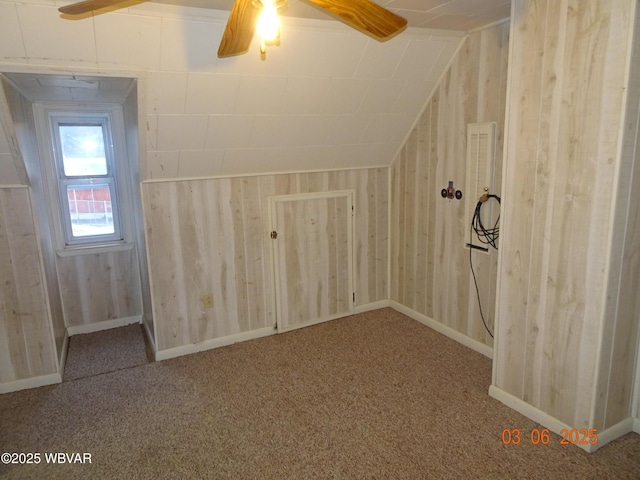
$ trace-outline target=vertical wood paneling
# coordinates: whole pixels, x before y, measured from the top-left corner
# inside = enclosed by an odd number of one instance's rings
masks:
[[[426,253],[427,262],[426,267],[426,302],[424,314],[433,319],[442,318],[435,315],[435,303],[438,297],[439,279],[436,272],[436,209],[437,205],[433,198],[438,198],[439,190],[443,188],[434,172],[437,172],[439,161],[437,135],[439,128],[439,106],[440,96],[437,90],[431,100],[427,111],[424,116],[428,124],[424,127],[429,129],[428,142],[421,151],[428,158],[424,170],[430,189],[427,206],[428,216],[428,222],[426,226],[425,236],[421,237]]]
[[[611,369],[611,362],[598,357],[607,330],[602,327],[612,320],[605,315],[608,281],[605,273],[610,267],[612,214],[614,206],[620,125],[623,119],[623,97],[626,85],[625,71],[629,54],[630,16],[636,2],[519,0],[513,3],[507,136],[505,143],[505,164],[500,255],[497,341],[494,350],[494,385],[561,421],[577,428],[608,426],[597,420],[595,372]],[[628,346],[613,354],[629,354]]]
[[[376,186],[375,204],[368,205],[367,208],[375,211],[376,227],[376,239],[375,246],[370,245],[371,251],[365,253],[368,255],[375,254],[376,260],[376,275],[375,273],[376,285],[375,290],[369,291],[369,301],[377,301],[389,298],[388,271],[389,241],[389,169],[385,168],[381,168],[373,171],[369,174],[374,176],[374,182]],[[356,304],[360,304],[360,300],[356,298]],[[359,284],[356,279],[356,288]]]
[[[633,381],[639,377],[640,369],[634,374],[639,357],[637,352],[640,323],[640,165],[637,160],[640,137],[639,119],[640,113],[640,9],[636,9],[633,51],[630,63],[626,118],[624,124],[624,133],[618,178],[611,250],[608,291],[603,334],[594,419],[596,428],[602,429],[610,427],[626,419],[633,410]],[[616,18],[612,22],[612,28],[616,28]]]
[[[268,257],[268,243],[264,242],[264,238],[262,222],[262,198],[259,177],[242,177],[242,197],[243,226],[245,233],[245,240],[246,276],[247,280],[246,284],[248,304],[248,318],[247,329],[259,323],[269,309],[269,299],[265,293],[265,262]]]
[[[496,121],[500,139],[503,130],[506,65],[509,27],[503,24],[469,36],[430,100],[391,169],[392,213],[392,299],[420,313],[488,345],[493,344],[481,321],[469,265],[469,252],[463,245],[468,226],[465,222],[464,201],[443,199],[439,193],[452,180],[456,189],[464,189],[466,170],[466,129],[469,122]],[[479,279],[484,313],[491,323],[493,319],[497,257],[473,252],[474,268]]]
[[[159,350],[181,346],[275,325],[274,299],[275,291],[267,200],[270,196],[352,189],[356,191],[356,218],[354,250],[356,305],[387,299],[388,229],[388,169],[381,168],[343,171],[167,182],[143,183],[142,190],[156,335]],[[202,295],[213,295],[214,307],[203,308]],[[335,264],[342,268],[341,259],[337,258]]]
[[[46,297],[44,275],[32,213],[29,188],[15,188],[13,189],[0,189],[0,281],[2,285],[0,293],[0,344],[3,348],[0,354],[0,383],[55,373],[58,369],[51,319]]]
[[[350,240],[351,197],[342,193],[337,197],[328,192],[326,197],[300,197],[276,199],[273,204],[276,216],[275,225],[278,235],[275,241],[278,255],[276,273],[279,290],[279,328],[284,330],[334,318],[349,313],[351,304],[350,259],[349,250],[352,246]]]
[[[41,251],[47,290],[47,298],[50,311],[54,334],[58,360],[62,359],[64,343],[67,335],[56,270],[56,257],[47,212],[48,205],[45,197],[44,184],[40,169],[38,144],[35,132],[35,121],[32,103],[9,82],[3,79],[2,84],[4,94],[8,102],[6,114],[11,117],[4,120],[13,124],[6,132],[10,134],[8,139],[14,152],[15,159],[25,163],[23,167],[28,175],[28,180],[32,188],[30,192],[33,203],[32,212],[28,214],[34,221]]]
[[[104,321],[138,316],[142,314],[141,296],[139,280],[137,254],[135,248],[105,253],[66,256],[57,258],[58,275],[60,290],[67,326],[77,326]]]

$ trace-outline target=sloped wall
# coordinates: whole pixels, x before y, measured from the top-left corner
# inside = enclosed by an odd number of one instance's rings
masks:
[[[473,34],[467,38],[437,87],[391,169],[391,300],[428,321],[451,329],[479,344],[491,347],[493,342],[483,325],[469,263],[469,250],[463,246],[470,227],[465,224],[465,201],[443,199],[439,193],[452,179],[455,187],[464,191],[466,171],[466,135],[468,122],[497,122],[496,179],[496,194],[500,188],[506,83],[509,24],[505,23]],[[497,256],[471,252],[475,271],[478,278],[483,311],[489,327],[493,331]]]

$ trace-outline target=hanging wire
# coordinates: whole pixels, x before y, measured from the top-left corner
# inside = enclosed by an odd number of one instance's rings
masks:
[[[474,231],[479,241],[484,244],[497,249],[497,241],[499,237],[499,222],[500,216],[498,216],[494,224],[491,228],[486,228],[482,221],[481,215],[482,205],[492,198],[495,198],[499,205],[501,200],[497,195],[490,195],[486,194],[481,196],[475,208],[470,227],[470,241]],[[470,266],[475,286],[481,318],[485,328],[491,337],[494,337],[486,322],[482,307],[478,284],[472,261],[472,252],[473,248],[469,246],[469,258]]]

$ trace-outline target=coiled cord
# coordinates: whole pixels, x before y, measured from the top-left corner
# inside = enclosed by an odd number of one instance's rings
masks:
[[[480,242],[486,245],[490,245],[497,250],[497,241],[499,237],[499,222],[500,216],[498,216],[492,228],[486,228],[482,222],[481,213],[482,205],[493,197],[500,205],[501,200],[499,196],[495,195],[485,194],[480,197],[475,209],[470,228],[470,238],[474,231]],[[472,261],[472,252],[473,248],[469,247],[469,256],[470,266],[476,290],[480,314],[485,328],[492,339],[494,336],[488,326],[483,313],[479,289]]]

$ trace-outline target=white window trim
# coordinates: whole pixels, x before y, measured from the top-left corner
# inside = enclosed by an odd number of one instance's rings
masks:
[[[121,106],[116,104],[84,104],[39,102],[34,104],[34,110],[43,177],[43,182],[48,200],[48,212],[53,229],[56,249],[59,256],[96,253],[129,248],[132,243],[132,218],[126,205],[131,205],[131,192],[128,174],[129,170],[125,144],[124,121]],[[69,118],[75,114],[82,117],[93,117],[108,116],[113,146],[105,146],[110,152],[115,169],[116,207],[119,218],[120,230],[107,238],[90,237],[67,242],[66,230],[67,215],[61,198],[57,163],[54,154],[55,142],[52,132],[51,118],[57,116]]]

